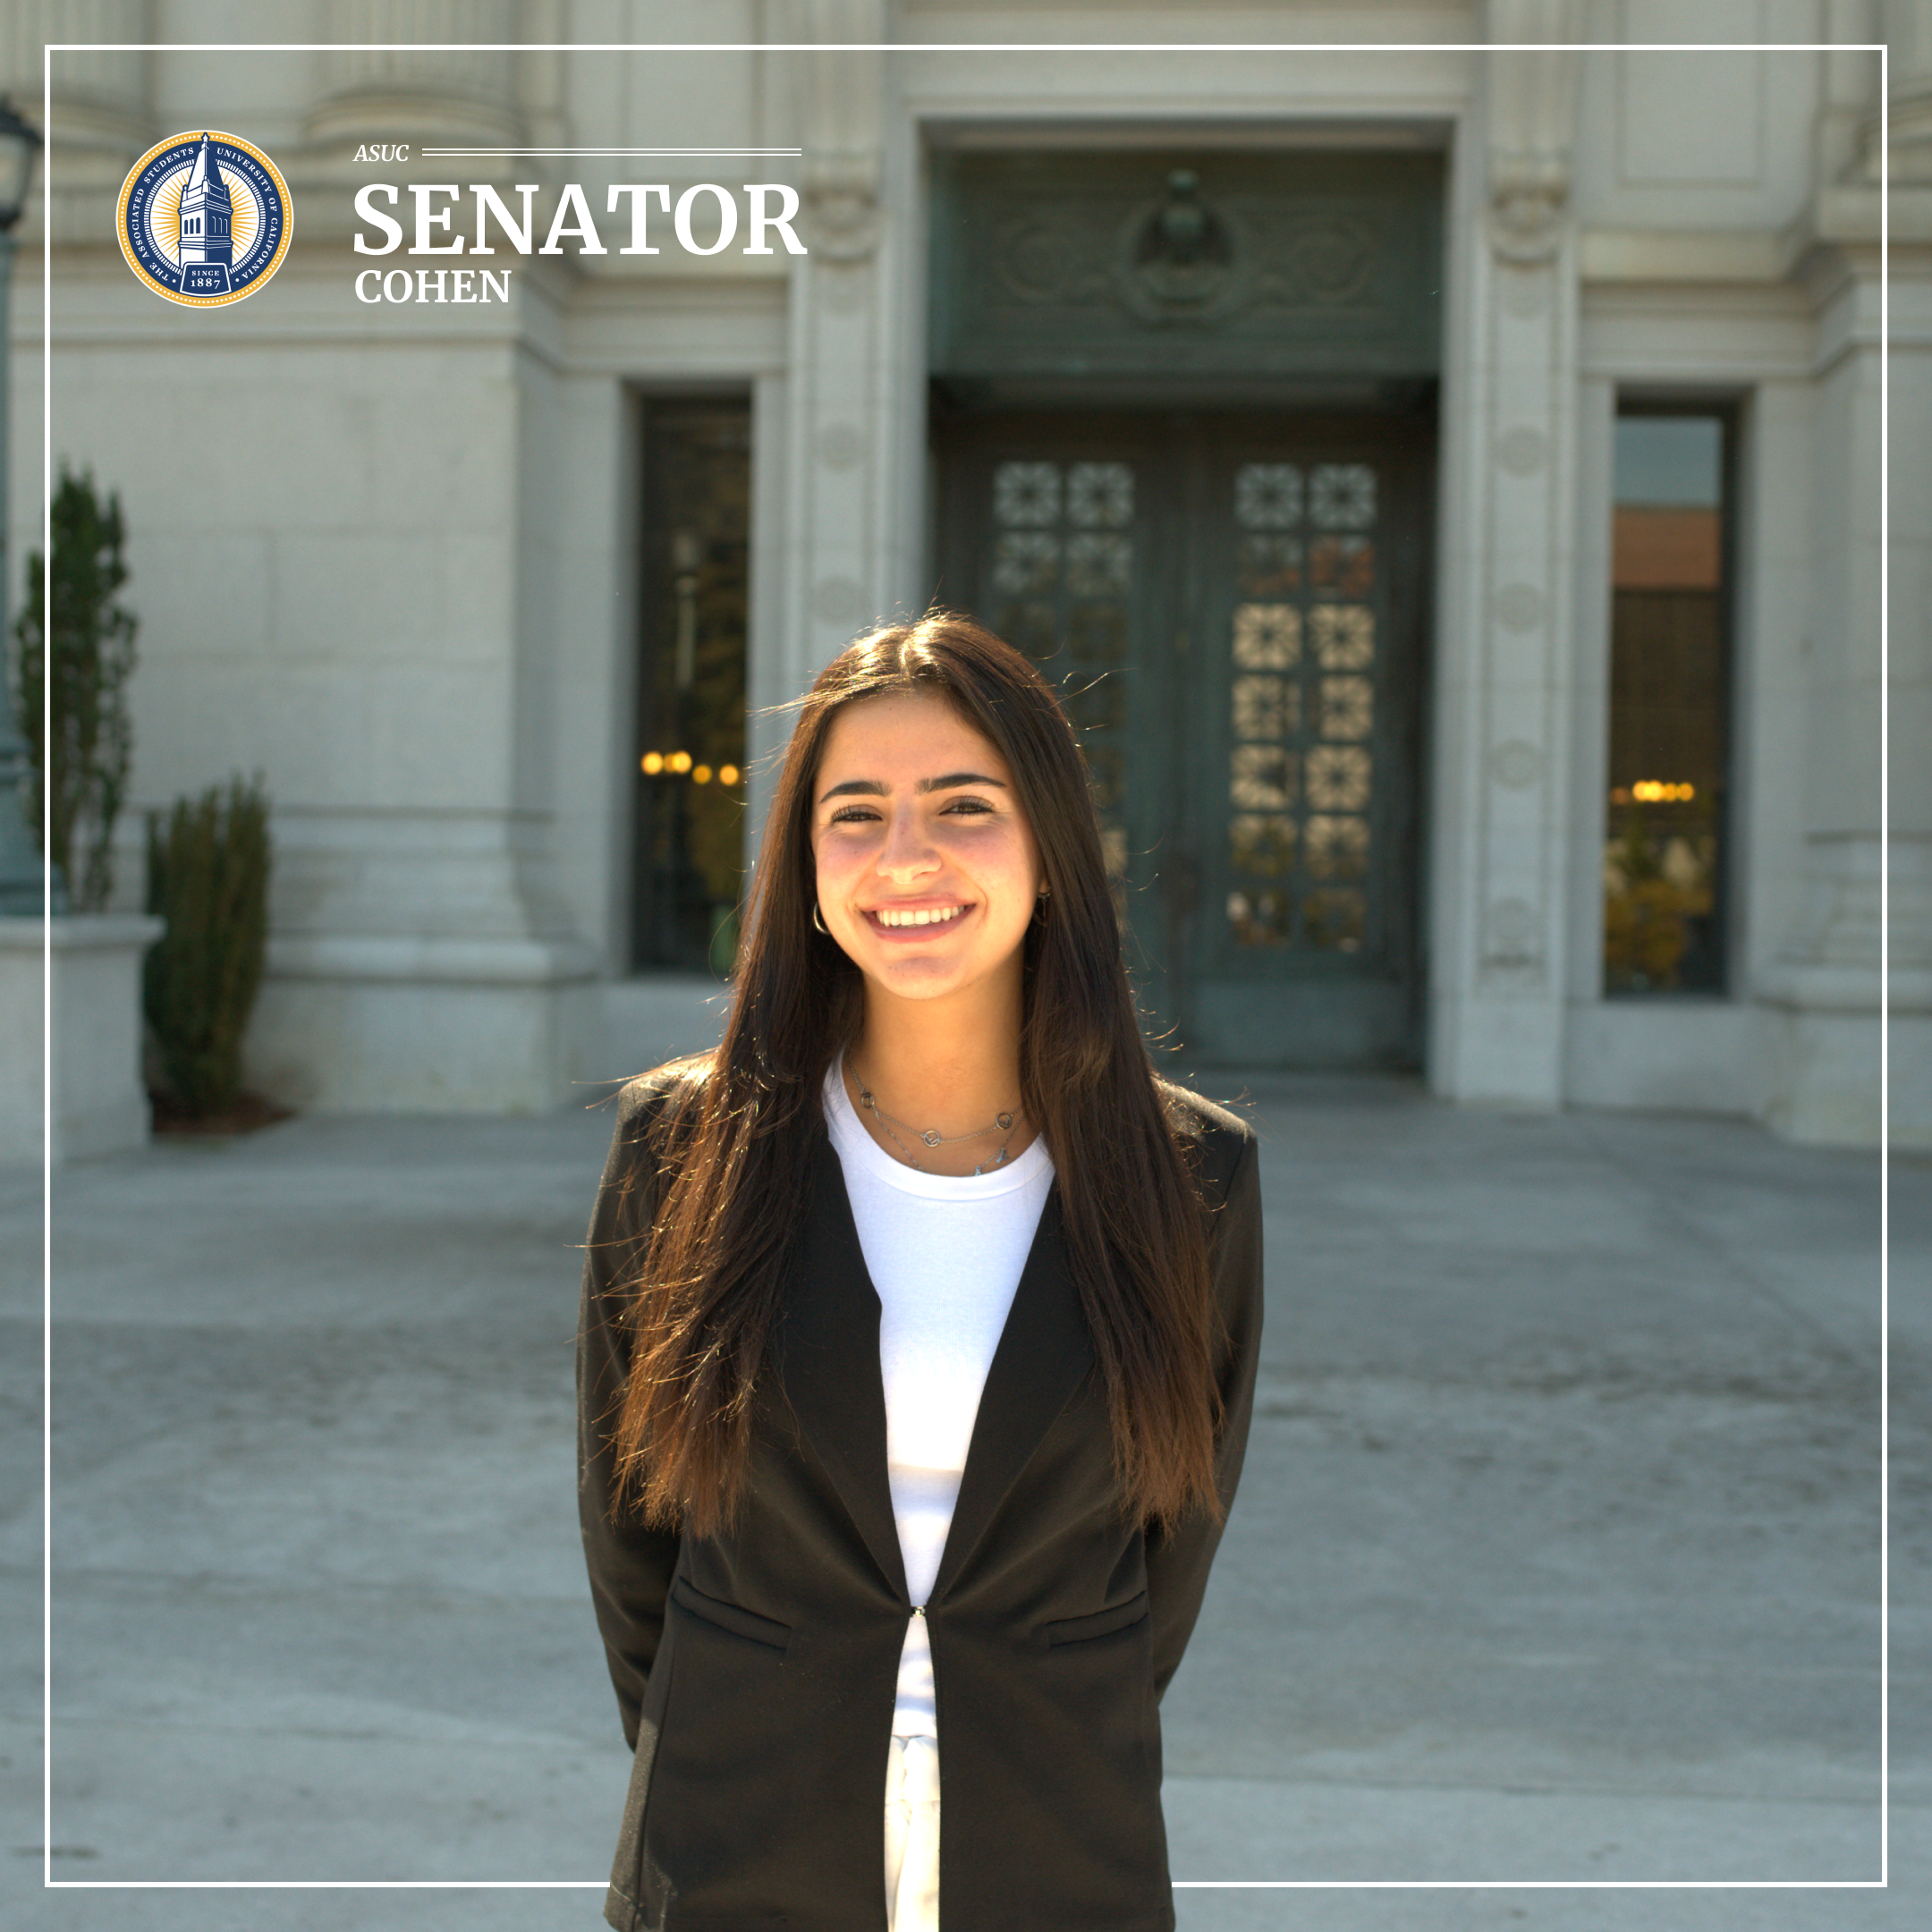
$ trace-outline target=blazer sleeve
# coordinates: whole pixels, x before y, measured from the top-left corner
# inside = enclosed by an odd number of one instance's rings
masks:
[[[580,1519],[591,1593],[627,1743],[635,1749],[645,1687],[662,1636],[666,1598],[680,1546],[676,1534],[647,1529],[632,1513],[614,1513],[614,1460],[611,1442],[631,1362],[623,1286],[642,1258],[660,1193],[657,1165],[643,1139],[656,1111],[658,1097],[640,1080],[624,1090],[587,1240],[576,1354]]]
[[[1216,1223],[1211,1246],[1211,1278],[1224,1331],[1216,1373],[1224,1414],[1216,1446],[1216,1483],[1224,1514],[1233,1503],[1244,1459],[1258,1364],[1263,1309],[1262,1225],[1256,1139],[1245,1130]],[[1156,1694],[1163,1696],[1182,1659],[1202,1604],[1209,1572],[1224,1528],[1199,1507],[1183,1519],[1148,1532],[1147,1563]]]

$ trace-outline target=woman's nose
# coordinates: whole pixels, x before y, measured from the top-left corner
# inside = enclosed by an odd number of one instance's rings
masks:
[[[939,856],[923,829],[916,810],[909,804],[893,812],[878,865],[880,873],[902,881],[936,869]]]

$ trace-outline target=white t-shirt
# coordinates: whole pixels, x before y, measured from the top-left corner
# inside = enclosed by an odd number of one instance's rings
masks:
[[[911,1603],[923,1606],[936,1580],[983,1388],[1053,1178],[1053,1165],[1041,1138],[989,1174],[959,1177],[919,1172],[890,1157],[872,1138],[852,1106],[836,1062],[825,1084],[825,1113],[832,1143],[840,1158],[862,1253],[881,1305],[880,1352],[887,1428],[888,1478]],[[936,1736],[931,1655],[924,1617],[912,1617],[902,1648],[893,1730],[896,1736]],[[996,1154],[1000,1140],[989,1135],[985,1157]]]

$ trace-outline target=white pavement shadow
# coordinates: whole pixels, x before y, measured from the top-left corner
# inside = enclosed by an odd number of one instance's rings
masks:
[[[1741,1123],[1600,1114],[1526,1117],[1445,1107],[1404,1082],[1216,1078],[1200,1084],[1248,1105],[1264,1136],[1269,1300],[1266,1364],[1246,1476],[1194,1646],[1164,1708],[1171,1858],[1176,1879],[1396,1880],[1873,1879],[1878,1875],[1878,1186],[1873,1156],[1791,1148]],[[609,1126],[595,1113],[515,1122],[302,1119],[224,1145],[170,1144],[55,1177],[54,1794],[57,1877],[601,1880],[628,1769],[583,1585],[574,1520],[571,1359],[580,1242]],[[1932,1724],[1928,1724],[1932,1208],[1923,1161],[1894,1174],[1892,1891],[1180,1891],[1182,1929],[1901,1928],[1932,1923]],[[589,1928],[598,1892],[42,1892],[39,1865],[38,1177],[0,1175],[7,1450],[0,1527],[8,1918],[59,1928]]]

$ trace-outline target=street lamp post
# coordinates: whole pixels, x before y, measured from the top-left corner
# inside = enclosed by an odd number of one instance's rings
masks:
[[[11,275],[15,245],[13,231],[25,205],[35,157],[41,145],[40,135],[0,97],[0,663],[4,663],[11,608],[11,562],[8,551],[8,429]],[[56,911],[65,900],[63,881],[46,875],[27,829],[23,802],[29,787],[30,750],[15,725],[10,695],[0,706],[0,914],[40,915],[50,893]]]

